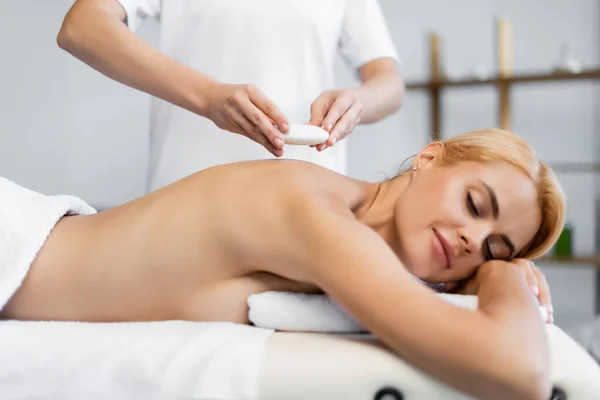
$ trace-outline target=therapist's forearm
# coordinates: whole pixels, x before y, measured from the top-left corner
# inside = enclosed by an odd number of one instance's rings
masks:
[[[405,87],[403,79],[394,67],[385,66],[387,67],[372,71],[361,71],[362,86],[356,89],[355,94],[357,98],[362,104],[361,123],[370,123],[378,121],[388,116],[397,111],[400,107],[404,97]]]
[[[117,0],[78,0],[67,14],[57,38],[58,45],[63,49],[101,73],[121,83],[201,115],[203,115],[207,104],[206,93],[216,81],[209,77],[172,59],[153,48],[138,37],[123,23],[125,12]]]

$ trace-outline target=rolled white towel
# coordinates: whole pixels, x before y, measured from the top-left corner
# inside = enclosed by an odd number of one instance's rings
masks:
[[[247,301],[249,308],[249,319],[255,326],[283,331],[300,331],[342,333],[362,333],[366,332],[359,322],[340,305],[326,295],[320,294],[306,294],[291,292],[269,291],[249,296]],[[473,310],[478,309],[478,297],[474,296],[440,293],[436,295],[457,306]],[[547,320],[547,313],[545,307],[540,307],[540,313],[543,320]]]
[[[357,320],[329,297],[325,295],[321,295],[286,292],[270,291],[249,296],[248,300],[249,312],[249,319],[256,327],[265,327],[269,326],[273,329],[284,331],[342,332],[360,332],[365,331]]]

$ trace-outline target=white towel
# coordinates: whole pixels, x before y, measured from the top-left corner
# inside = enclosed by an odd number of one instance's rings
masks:
[[[200,323],[177,321],[129,323],[32,322],[12,321],[0,321],[0,400],[240,400],[257,400],[259,379],[267,345],[273,331],[239,324],[225,323]]]
[[[306,294],[291,292],[282,292],[270,291],[249,296],[247,301],[249,308],[249,319],[255,326],[283,331],[347,333],[362,333],[367,332],[357,320],[333,300],[326,295],[318,294]],[[439,293],[436,295],[457,306],[473,310],[478,308],[478,296],[473,296]],[[540,313],[543,320],[547,320],[547,313],[545,307],[540,307]]]
[[[76,197],[67,195],[56,195],[52,196],[44,195],[18,185],[10,180],[0,177],[0,311],[6,303],[19,288],[38,252],[59,219],[65,215],[88,214],[97,212],[82,200]]]

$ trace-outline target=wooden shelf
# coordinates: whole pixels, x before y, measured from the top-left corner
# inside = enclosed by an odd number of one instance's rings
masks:
[[[575,73],[566,73],[562,72],[534,74],[523,74],[507,76],[503,77],[499,76],[481,80],[477,79],[459,79],[455,80],[439,79],[433,79],[429,81],[421,82],[410,82],[406,84],[407,89],[430,89],[448,87],[483,86],[486,85],[497,85],[519,83],[549,82],[556,81],[591,80],[600,79],[600,69],[590,69]]]
[[[538,259],[538,261],[546,263],[563,264],[581,264],[594,265],[600,269],[600,255],[596,256],[579,256],[567,257],[545,256]]]
[[[458,87],[493,86],[497,93],[497,117],[496,126],[505,130],[511,130],[511,89],[517,84],[543,82],[555,82],[600,80],[600,66],[585,69],[576,73],[565,71],[550,71],[534,73],[521,72],[515,74],[512,69],[512,35],[510,23],[506,20],[500,19],[496,21],[496,47],[497,75],[484,79],[471,78],[463,79],[450,79],[445,76],[442,64],[442,46],[440,37],[434,33],[429,34],[429,77],[426,81],[405,83],[407,90],[425,90],[429,95],[431,119],[430,130],[430,139],[434,141],[439,140],[443,130],[442,93],[445,88]],[[570,165],[565,168],[568,172],[576,172],[583,168],[587,172],[597,172],[599,167],[585,167]]]

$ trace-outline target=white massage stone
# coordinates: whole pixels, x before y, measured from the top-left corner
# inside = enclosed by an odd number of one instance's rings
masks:
[[[294,145],[315,145],[323,143],[328,139],[329,133],[325,130],[323,128],[312,125],[302,124],[290,124],[288,133],[283,133],[283,136],[285,144]]]

